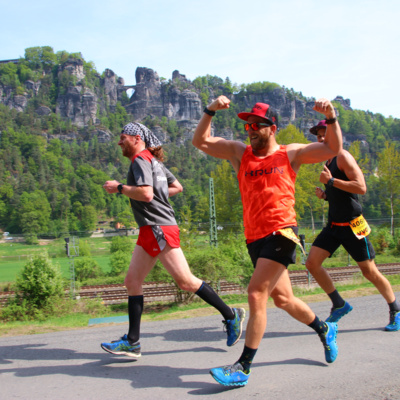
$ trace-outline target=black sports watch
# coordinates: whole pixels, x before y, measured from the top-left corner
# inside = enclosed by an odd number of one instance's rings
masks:
[[[122,194],[123,184],[119,184],[117,187],[119,194]]]
[[[332,187],[334,183],[334,179],[332,176],[328,181],[326,185],[326,187]]]

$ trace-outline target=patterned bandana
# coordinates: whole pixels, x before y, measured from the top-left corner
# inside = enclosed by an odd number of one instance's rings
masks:
[[[145,126],[139,123],[129,123],[125,125],[121,133],[132,136],[140,136],[145,143],[146,147],[157,147],[162,146],[162,144],[152,131]]]

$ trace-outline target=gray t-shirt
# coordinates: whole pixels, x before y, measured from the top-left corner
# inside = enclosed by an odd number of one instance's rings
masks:
[[[127,176],[127,185],[132,186],[149,186],[153,187],[153,192],[154,196],[152,202],[146,202],[130,199],[131,205],[135,219],[139,227],[150,225],[177,225],[174,211],[168,200],[168,186],[176,180],[173,174],[147,150],[144,150],[135,157],[130,166]]]

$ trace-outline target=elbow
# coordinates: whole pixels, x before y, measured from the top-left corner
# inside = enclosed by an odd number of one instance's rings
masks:
[[[154,197],[154,193],[153,190],[148,190],[143,193],[143,200],[141,200],[148,203],[152,201]]]
[[[360,193],[358,194],[362,195],[365,195],[367,191],[367,190],[366,186],[364,186],[360,188]]]
[[[180,185],[179,186],[177,189],[177,193],[179,193],[183,192],[183,187],[184,186]]]
[[[201,144],[201,141],[197,139],[194,136],[192,139],[192,143],[194,147],[199,148],[200,148]]]

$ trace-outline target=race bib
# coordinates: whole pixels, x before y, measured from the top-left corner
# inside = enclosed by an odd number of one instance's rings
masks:
[[[360,215],[360,216],[350,221],[350,226],[353,232],[358,239],[362,239],[366,237],[370,234],[371,230],[367,222],[363,216],[364,215]]]
[[[276,234],[280,234],[283,236],[284,236],[298,245],[299,245],[304,255],[306,256],[306,254],[304,249],[299,239],[296,235],[291,228],[282,228],[284,229],[280,229],[274,232],[274,236]]]

